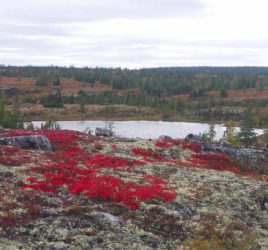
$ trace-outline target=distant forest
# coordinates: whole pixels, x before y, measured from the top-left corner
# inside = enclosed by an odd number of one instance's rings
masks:
[[[53,79],[55,76],[60,77],[70,78],[87,83],[93,83],[97,81],[103,84],[107,84],[118,90],[137,88],[146,93],[160,97],[191,93],[202,92],[225,89],[227,90],[234,89],[262,88],[266,84],[268,84],[268,67],[187,67],[153,68],[134,70],[115,68],[96,68],[56,67],[57,66],[44,67],[24,66],[26,67],[5,66],[1,65],[0,70],[1,76],[20,77],[31,77]]]
[[[108,105],[119,104],[154,107],[161,111],[163,119],[172,119],[177,116],[185,117],[189,117],[200,120],[232,120],[239,121],[241,115],[238,109],[245,108],[254,110],[255,118],[255,124],[258,126],[266,126],[268,123],[268,115],[261,108],[268,107],[268,98],[253,98],[245,99],[229,97],[229,92],[239,90],[245,91],[254,89],[260,93],[264,91],[268,85],[268,67],[174,67],[139,69],[135,70],[116,68],[95,68],[59,67],[55,66],[41,67],[29,66],[19,67],[2,65],[0,68],[0,76],[7,77],[28,77],[36,79],[36,85],[41,86],[45,86],[51,82],[55,85],[60,85],[63,78],[73,79],[77,81],[92,85],[96,83],[109,86],[113,91],[89,94],[81,90],[71,96],[62,96],[59,92],[54,96],[51,94],[40,99],[40,102],[47,106],[57,106],[57,101],[59,107],[69,103],[88,104],[101,104]]]

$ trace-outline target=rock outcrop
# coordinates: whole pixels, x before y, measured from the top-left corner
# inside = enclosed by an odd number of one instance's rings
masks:
[[[96,128],[95,131],[95,135],[98,136],[110,137],[113,136],[113,132],[108,129],[102,128]]]
[[[158,139],[163,140],[172,140],[172,137],[171,137],[167,135],[161,135],[161,137],[160,135]]]
[[[203,143],[203,149],[206,151],[216,152],[220,152],[224,153],[228,155],[235,161],[239,163],[244,166],[245,170],[253,170],[258,172],[262,174],[264,174],[268,173],[268,152],[263,150],[259,150],[248,148],[238,148],[226,146],[211,144]]]
[[[258,150],[250,148],[243,148],[231,147],[228,143],[227,141],[223,141],[222,140],[221,145],[213,144],[205,142],[201,136],[193,134],[190,134],[186,136],[185,140],[188,141],[200,144],[201,145],[203,150],[207,152],[220,152],[229,155],[235,162],[239,163],[243,167],[245,171],[252,171],[257,172],[261,174],[267,174],[268,172],[268,151],[264,150]]]
[[[47,137],[39,135],[33,135],[29,136],[20,136],[8,137],[0,138],[0,145],[8,145],[18,147],[24,149],[35,149],[47,151],[52,151],[52,147]]]
[[[185,138],[185,140],[192,142],[199,143],[203,143],[204,141],[202,137],[203,136],[192,134],[188,134]]]

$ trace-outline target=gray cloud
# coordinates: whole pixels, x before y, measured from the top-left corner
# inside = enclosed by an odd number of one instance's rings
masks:
[[[66,36],[71,35],[71,33],[67,26],[62,25],[52,24],[43,24],[16,22],[18,23],[8,22],[2,22],[2,24],[0,19],[0,33],[1,37],[10,36],[17,36],[22,35],[20,36],[39,35],[62,36]]]
[[[19,20],[27,22],[37,22],[46,23],[50,22],[54,23],[75,22],[80,22],[119,18],[135,19],[140,18],[146,19],[151,18],[194,16],[203,12],[206,6],[199,0],[110,0],[105,2],[98,0],[47,0],[40,1],[32,0],[10,0],[1,5],[0,13],[1,19],[12,20]]]
[[[209,16],[213,0],[110,0],[105,2],[98,0],[10,0],[2,3],[0,10],[0,64],[29,64],[46,65],[55,64],[62,65],[93,66],[150,67],[156,66],[211,65],[268,65],[268,37],[255,19],[254,29],[241,29],[241,34],[237,31],[240,26],[229,27],[232,20],[235,25],[236,21],[231,18],[226,25],[227,16],[222,14],[219,20],[217,16]]]
[[[257,40],[239,40],[225,43],[220,41],[181,41],[177,40],[144,38],[134,36],[132,37],[116,36],[112,37],[108,36],[89,40],[85,39],[77,43],[70,47],[62,45],[62,39],[50,40],[45,40],[41,38],[30,40],[23,38],[17,38],[11,41],[0,38],[0,62],[7,64],[28,64],[47,65],[54,64],[61,65],[92,66],[125,66],[134,68],[141,67],[172,66],[213,65],[260,65],[265,64],[265,58],[262,57],[266,50],[265,43],[261,43]],[[256,53],[256,46],[259,46],[260,53]],[[248,49],[251,44],[252,48]]]

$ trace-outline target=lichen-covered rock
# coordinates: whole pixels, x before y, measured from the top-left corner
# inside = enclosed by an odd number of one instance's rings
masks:
[[[113,136],[113,132],[108,129],[102,128],[96,128],[95,131],[95,135],[98,136],[110,137]]]
[[[192,134],[191,133],[189,134],[185,137],[185,140],[197,143],[203,143],[204,141],[205,140],[201,137],[203,136]]]
[[[167,135],[161,135],[161,137],[160,135],[158,139],[163,140],[172,140],[172,137],[171,137]]]
[[[52,151],[52,147],[47,137],[39,135],[33,135],[29,136],[20,136],[6,137],[0,138],[0,145],[8,145],[18,147],[24,149],[37,149],[47,151]]]
[[[111,214],[106,212],[100,212],[96,211],[91,214],[96,220],[98,220],[105,221],[111,224],[111,225],[118,226],[122,226],[123,222],[122,219]]]
[[[230,156],[237,162],[241,163],[245,170],[253,170],[262,174],[267,174],[268,172],[268,152],[263,150],[259,150],[248,148],[237,148],[225,146],[210,144],[203,144],[204,151],[220,152],[224,153]]]

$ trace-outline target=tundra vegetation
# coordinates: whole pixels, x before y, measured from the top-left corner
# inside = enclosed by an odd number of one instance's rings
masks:
[[[46,136],[50,141],[54,150],[49,152],[33,149],[25,149],[8,145],[0,145],[0,248],[7,249],[135,249],[268,249],[268,244],[268,207],[268,175],[259,173],[255,168],[250,169],[233,161],[228,155],[217,152],[205,152],[200,144],[179,139],[135,140],[113,137],[100,137],[74,131],[62,130],[37,130],[7,129],[2,131],[0,139],[27,135],[32,136],[37,135]]]

